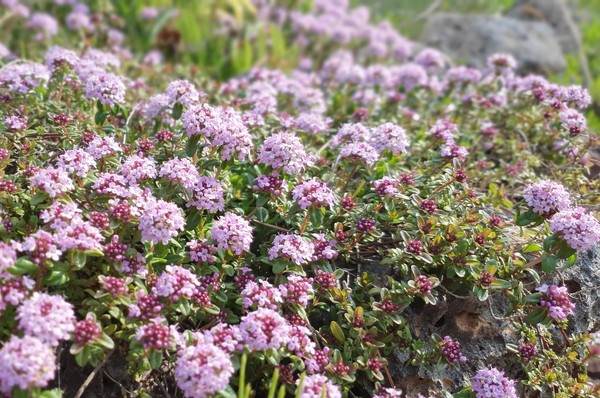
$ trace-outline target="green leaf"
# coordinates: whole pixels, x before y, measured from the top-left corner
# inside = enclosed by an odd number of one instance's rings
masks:
[[[543,249],[548,252],[549,252],[554,245],[558,240],[558,237],[554,235],[551,235],[544,240],[543,245]]]
[[[523,253],[528,253],[540,251],[542,248],[543,247],[538,244],[532,243],[530,243],[523,248]]]
[[[558,262],[558,258],[556,256],[544,253],[542,257],[542,261],[541,266],[543,271],[547,273],[553,272],[554,271],[556,267]]]
[[[177,102],[176,102],[172,110],[172,116],[174,120],[178,120],[180,119],[183,112],[183,106],[181,103]]]
[[[479,300],[480,301],[486,301],[489,295],[489,291],[487,289],[477,288],[476,291],[476,295]]]
[[[91,355],[91,349],[88,345],[75,355],[75,359],[77,364],[81,367],[83,367],[89,362]]]
[[[568,243],[563,239],[561,238],[556,245],[558,249],[556,252],[556,256],[560,259],[566,259],[576,254],[577,250],[570,247]]]
[[[72,257],[73,259],[73,263],[76,269],[80,270],[81,269],[85,266],[87,259],[87,255],[83,252],[78,251],[74,252]]]
[[[199,140],[200,140],[200,135],[195,134],[195,135],[190,136],[186,145],[186,153],[189,157],[193,157],[196,152]]]
[[[265,222],[267,221],[269,217],[269,213],[267,209],[263,207],[258,207],[256,211],[256,218],[261,222]]]
[[[546,309],[536,309],[528,314],[526,318],[526,322],[531,325],[534,325],[545,322],[548,314]]]
[[[114,341],[106,333],[102,333],[102,334],[96,341],[99,345],[106,349],[110,350],[114,348]]]
[[[202,218],[199,212],[193,209],[189,211],[191,212],[188,216],[186,224],[186,227],[185,227],[187,231],[192,231],[196,229],[196,228],[199,224]]]
[[[105,121],[109,113],[104,111],[97,111],[95,115],[94,120],[97,125],[102,125]]]
[[[453,398],[476,398],[476,394],[473,391],[469,390],[463,390],[453,395]]]
[[[39,267],[35,264],[25,257],[21,257],[16,260],[14,265],[9,268],[9,272],[15,275],[21,275],[30,274],[38,271]]]
[[[48,195],[44,192],[37,192],[34,196],[30,198],[29,202],[31,206],[35,206],[45,201],[48,197]]]
[[[148,359],[152,368],[153,369],[157,369],[159,368],[161,364],[163,359],[163,355],[161,351],[159,351],[152,349],[148,357]]]
[[[41,394],[37,397],[42,398],[61,398],[63,397],[63,393],[62,390],[57,388],[57,389],[48,390],[41,392]]]
[[[528,210],[527,212],[520,214],[516,217],[516,224],[519,226],[525,226],[536,223],[540,223],[543,222],[543,218],[538,214],[533,212],[532,210]]]
[[[44,281],[47,284],[53,286],[58,286],[66,284],[69,280],[69,276],[63,271],[59,270],[53,270]]]
[[[345,339],[345,337],[344,333],[342,329],[338,323],[334,321],[331,321],[330,326],[331,332],[336,339],[341,343],[344,343]]]

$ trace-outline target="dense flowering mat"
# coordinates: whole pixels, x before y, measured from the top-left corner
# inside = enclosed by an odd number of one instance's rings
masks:
[[[432,49],[417,49],[387,24],[371,25],[364,9],[349,9],[345,1],[320,1],[309,12],[289,11],[257,2],[263,19],[284,26],[307,55],[293,71],[259,68],[221,83],[180,70],[177,78],[155,51],[140,64],[126,58],[118,33],[98,22],[85,5],[69,1],[55,1],[67,9],[66,28],[107,36],[112,49],[48,47],[40,58],[20,59],[0,45],[0,209],[0,394],[10,396],[60,397],[58,356],[72,355],[79,366],[101,367],[118,357],[127,360],[128,376],[114,382],[134,396],[236,397],[401,397],[402,374],[389,374],[387,358],[394,349],[405,353],[407,367],[466,369],[468,362],[480,364],[475,375],[465,371],[464,385],[454,385],[431,396],[482,397],[552,396],[596,397],[599,389],[586,379],[587,360],[599,351],[600,336],[570,333],[567,325],[577,303],[564,286],[551,282],[558,269],[575,265],[577,253],[593,248],[600,239],[600,224],[592,211],[598,204],[598,180],[588,179],[589,147],[598,143],[581,112],[592,101],[584,88],[555,86],[541,76],[516,76],[514,59],[508,55],[491,56],[486,70],[449,66],[443,55]],[[486,358],[466,358],[455,336],[420,336],[404,315],[407,310],[427,312],[449,295],[504,300],[503,317],[510,317],[515,338],[505,351],[523,370],[515,375],[486,365]],[[46,42],[62,27],[51,14],[31,13],[15,0],[0,2]],[[374,261],[387,277],[381,278],[362,271],[366,261]],[[145,9],[141,18],[156,19],[158,10]]]

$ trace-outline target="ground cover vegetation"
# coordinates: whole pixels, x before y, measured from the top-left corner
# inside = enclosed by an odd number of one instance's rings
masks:
[[[114,382],[134,396],[235,397],[403,397],[387,368],[389,355],[396,349],[406,353],[406,366],[431,368],[460,367],[470,360],[453,336],[419,336],[405,316],[407,311],[427,311],[450,295],[507,302],[501,316],[510,317],[516,340],[505,349],[523,369],[519,380],[484,364],[462,384],[436,396],[475,397],[517,397],[537,391],[543,396],[596,397],[599,388],[586,378],[587,360],[600,352],[599,334],[569,332],[568,323],[578,302],[554,277],[600,240],[597,179],[588,178],[592,161],[586,152],[598,142],[582,113],[593,101],[585,88],[553,84],[541,76],[515,76],[515,61],[509,54],[492,55],[485,70],[449,65],[435,49],[418,49],[386,22],[370,23],[368,8],[350,8],[345,0],[304,2],[230,1],[209,3],[201,11],[182,1],[178,8],[143,7],[143,2],[3,2],[0,84],[0,238],[0,394],[15,397],[61,397],[60,357],[73,356],[78,366],[97,369],[119,356],[127,361],[127,376]],[[191,35],[197,43],[182,39],[181,24],[194,24],[192,18],[210,22]],[[362,270],[368,260],[391,272],[383,281]]]

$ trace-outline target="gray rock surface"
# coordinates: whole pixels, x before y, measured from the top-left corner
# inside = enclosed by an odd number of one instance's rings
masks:
[[[436,14],[429,19],[423,31],[423,42],[444,52],[459,63],[467,63],[477,67],[485,67],[487,57],[496,53],[510,53],[518,60],[520,73],[559,73],[565,69],[566,62],[561,48],[550,25],[546,22],[534,21],[526,21],[510,17],[503,16],[446,14]]]
[[[579,31],[573,16],[573,5],[569,2],[565,0],[517,0],[512,8],[507,11],[506,15],[524,20],[535,21],[542,21],[547,23],[551,26],[555,33],[555,37],[565,53],[575,53],[579,51],[580,43]]]
[[[520,342],[510,319],[503,318],[507,304],[502,297],[494,296],[491,305],[487,302],[480,302],[474,298],[447,294],[444,301],[440,300],[436,306],[421,304],[411,306],[404,314],[415,336],[427,340],[434,332],[443,337],[447,335],[460,342],[462,352],[469,360],[458,368],[428,369],[409,365],[407,353],[399,347],[389,358],[389,369],[397,386],[409,396],[420,394],[433,397],[441,391],[454,392],[467,384],[474,373],[482,367],[493,366],[504,370],[508,376],[517,379],[524,377],[521,365],[506,348],[507,343],[517,344]],[[555,279],[546,282],[566,285],[576,304],[575,315],[569,318],[569,333],[595,332],[600,329],[600,246],[579,254],[578,260],[573,267],[559,270]],[[595,379],[600,378],[600,363],[590,365],[590,376]],[[560,343],[562,339],[557,333],[555,342]]]

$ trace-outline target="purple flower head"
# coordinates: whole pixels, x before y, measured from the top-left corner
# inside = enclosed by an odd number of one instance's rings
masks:
[[[141,180],[146,180],[153,179],[157,176],[156,163],[152,157],[141,157],[138,155],[132,155],[125,159],[125,160],[121,166],[119,172],[124,178],[125,182],[130,185],[136,185]]]
[[[45,261],[49,260],[58,261],[62,253],[58,248],[53,236],[47,232],[39,229],[37,232],[29,236],[25,237],[21,246],[22,251],[28,252],[31,261],[38,265],[42,265]]]
[[[295,187],[292,192],[293,198],[300,206],[303,210],[311,206],[316,207],[330,207],[335,201],[336,197],[332,190],[323,182],[316,178],[312,178],[303,182]]]
[[[564,186],[553,181],[547,180],[543,180],[529,185],[525,188],[524,195],[524,199],[533,211],[547,218],[550,217],[559,211],[568,209],[571,205],[572,201],[569,194]]]
[[[298,275],[292,274],[287,277],[287,282],[279,286],[279,290],[286,303],[295,303],[305,307],[314,294],[312,286],[313,279]]]
[[[516,69],[517,65],[517,61],[512,55],[508,54],[494,54],[489,56],[487,60],[487,65],[494,70],[500,72],[507,72]]]
[[[340,157],[356,162],[363,162],[368,165],[372,165],[379,160],[379,154],[377,150],[372,146],[364,142],[353,142],[343,146],[340,151]]]
[[[302,173],[307,168],[312,166],[314,162],[313,156],[307,154],[304,147],[301,142],[300,138],[291,133],[282,132],[271,136],[266,139],[258,154],[258,162],[264,164],[271,166],[275,170],[281,169],[291,175]]]
[[[566,287],[565,286],[549,285],[544,284],[535,289],[541,293],[541,298],[540,302],[541,306],[546,308],[552,318],[558,321],[562,321],[572,314],[576,304],[572,303]]]
[[[91,343],[101,336],[102,332],[100,325],[96,321],[92,316],[87,316],[86,319],[77,322],[74,327],[73,335],[73,339],[76,344],[80,346],[84,346]]]
[[[280,195],[285,188],[283,185],[283,180],[277,175],[274,174],[270,175],[265,175],[257,177],[253,186],[253,190],[259,190],[268,193],[273,194],[277,196]]]
[[[25,62],[13,63],[9,63],[0,69],[0,87],[5,87],[10,91],[22,94],[25,94],[34,89],[37,88],[50,79],[50,73],[45,65],[32,62],[24,61]]]
[[[396,179],[392,178],[386,176],[379,180],[373,181],[373,189],[376,193],[382,197],[388,196],[394,198],[399,194],[398,187],[400,185],[400,181]]]
[[[377,391],[378,392],[371,397],[374,398],[403,398],[403,396],[402,391],[397,389],[391,388],[382,388]]]
[[[341,398],[342,396],[339,387],[337,386],[325,376],[321,374],[314,374],[305,376],[300,394],[300,398],[313,398],[317,397],[334,398]]]
[[[60,228],[55,231],[54,240],[61,251],[65,251],[69,249],[73,249],[82,251],[89,250],[102,250],[102,242],[105,240],[100,231],[89,222],[81,219],[74,219],[64,227]]]
[[[316,239],[313,242],[314,250],[313,261],[322,260],[330,260],[338,256],[338,251],[334,249],[337,245],[337,242],[334,240],[330,240],[326,239],[325,235],[321,233],[315,235]]]
[[[473,377],[471,383],[471,388],[475,393],[477,398],[517,398],[517,394],[514,385],[514,381],[504,376],[504,372],[494,368],[490,368],[488,369],[480,369]]]
[[[299,114],[296,120],[296,124],[298,129],[315,134],[325,133],[329,128],[329,124],[331,123],[331,119],[325,117],[321,115],[313,113],[304,112]]]
[[[182,124],[189,136],[196,135],[202,135],[211,148],[220,148],[221,160],[228,160],[235,156],[238,160],[242,160],[248,157],[253,146],[252,138],[242,118],[241,114],[234,109],[219,106],[215,107],[205,104],[190,107],[182,116]]]
[[[161,242],[166,245],[172,237],[173,238],[179,234],[179,231],[183,231],[185,226],[185,221],[182,210],[174,203],[161,200],[151,200],[144,211],[139,218],[139,228],[142,234],[142,241],[148,241],[155,244]]]
[[[178,102],[189,108],[189,107],[200,104],[201,95],[196,88],[191,82],[184,80],[177,80],[170,82],[165,91],[165,94],[173,104]]]
[[[587,250],[595,246],[600,240],[600,222],[593,216],[587,213],[583,207],[563,210],[554,215],[550,222],[550,230],[554,233],[562,236],[573,249],[582,250]]]
[[[592,99],[587,89],[581,86],[574,85],[566,87],[562,87],[558,92],[559,98],[563,101],[569,105],[573,105],[578,109],[584,109],[590,106],[592,102]]]
[[[459,361],[462,362],[466,362],[467,358],[461,353],[460,344],[458,341],[454,340],[448,336],[445,336],[443,340],[439,345],[441,351],[445,358],[448,363],[452,365]]]
[[[147,21],[155,19],[159,16],[159,10],[153,7],[145,7],[141,9],[140,14],[140,18],[145,21]]]
[[[166,179],[187,189],[192,189],[198,181],[199,175],[196,166],[187,158],[172,158],[162,164],[159,174],[159,176]]]
[[[338,146],[344,143],[355,142],[366,142],[371,140],[371,131],[367,127],[360,123],[346,123],[341,126],[337,133],[334,137],[332,143],[334,146]]]
[[[0,392],[9,397],[14,387],[27,391],[36,387],[46,387],[54,377],[56,370],[56,356],[54,350],[47,344],[35,337],[28,335],[21,337],[13,335],[9,341],[0,349]]]
[[[105,157],[114,155],[118,152],[122,152],[120,145],[111,136],[103,137],[97,136],[90,142],[88,146],[86,151],[95,159],[101,159]]]
[[[288,259],[298,265],[304,264],[311,261],[314,253],[314,244],[298,235],[292,234],[281,234],[276,236],[271,247],[268,249],[269,259],[281,258]]]
[[[559,115],[561,123],[565,127],[569,130],[571,136],[576,136],[583,133],[587,130],[587,121],[584,115],[573,109],[566,109],[561,111]]]
[[[440,140],[445,142],[450,143],[454,141],[454,136],[458,131],[458,127],[456,124],[452,123],[447,120],[439,120],[433,125],[429,131],[429,135],[433,136],[436,140]]]
[[[4,121],[10,130],[15,131],[21,131],[26,130],[27,126],[28,116],[23,116],[11,115],[5,117]]]
[[[466,148],[457,145],[452,143],[448,143],[440,148],[440,152],[441,156],[447,159],[457,159],[461,162],[464,162],[467,156],[468,156],[468,152]]]
[[[225,205],[224,198],[224,191],[220,182],[211,177],[202,176],[197,179],[194,186],[190,190],[192,191],[191,198],[187,204],[188,207],[193,206],[201,211],[206,210],[213,213],[223,210]]]
[[[233,364],[229,355],[222,349],[212,343],[199,340],[196,344],[183,348],[179,351],[174,371],[175,381],[186,397],[193,398],[205,398],[225,389],[229,384],[229,380],[234,372]]]
[[[93,156],[81,149],[70,149],[60,156],[56,165],[70,174],[83,178],[87,176],[88,172],[96,166],[96,162]]]
[[[85,97],[87,98],[99,100],[102,104],[111,106],[117,104],[121,104],[125,102],[125,96],[126,88],[121,77],[111,73],[105,73],[99,72],[93,74],[86,79],[85,92]]]
[[[242,252],[249,250],[252,242],[252,229],[249,222],[239,215],[230,212],[215,220],[211,229],[211,239],[216,242],[219,249],[231,250],[234,254],[238,256],[242,254]]]
[[[37,36],[38,40],[48,39],[56,35],[58,31],[58,22],[52,15],[44,13],[33,13],[29,19],[27,26],[30,29],[40,31]]]
[[[271,349],[278,349],[287,344],[290,338],[290,327],[286,320],[279,314],[272,310],[264,308],[259,308],[258,310],[249,313],[241,319],[239,328],[242,341],[251,351],[257,351]]]
[[[409,91],[415,88],[423,86],[427,83],[428,79],[428,75],[426,70],[420,65],[412,63],[408,63],[397,67],[394,71],[394,80],[396,84],[402,87],[405,91]]]
[[[8,268],[12,267],[15,262],[17,257],[15,248],[13,245],[0,241],[0,279],[9,279]]]
[[[37,187],[46,192],[47,192],[50,198],[54,198],[74,189],[73,181],[69,177],[67,172],[60,168],[48,167],[47,168],[38,170],[30,179],[31,187]]]
[[[177,302],[181,298],[191,299],[194,295],[199,287],[200,283],[194,274],[190,271],[178,265],[168,265],[163,273],[157,278],[156,283],[152,290],[153,293],[160,297],[165,297],[173,302]]]
[[[249,281],[241,292],[242,302],[245,309],[256,308],[267,308],[276,311],[283,302],[282,295],[280,290],[271,285],[267,280],[260,280],[257,282],[253,281]]]
[[[402,153],[406,154],[409,143],[405,130],[401,127],[392,123],[385,123],[372,130],[371,138],[369,144],[379,152],[383,152],[384,150],[388,149],[396,156]]]
[[[432,48],[425,48],[418,54],[416,56],[414,60],[416,63],[422,66],[428,71],[434,71],[442,69],[446,63],[443,54],[437,50]]]
[[[59,345],[60,340],[67,340],[74,329],[75,317],[73,306],[65,300],[62,296],[54,295],[49,295],[45,293],[34,292],[32,296],[21,304],[17,311],[17,318],[19,329],[24,331],[26,335],[33,336],[39,339],[43,342],[55,347]]]
[[[48,69],[53,72],[58,69],[62,67],[67,67],[72,68],[79,63],[79,58],[75,52],[58,46],[53,46],[48,49],[45,55],[45,63]]]
[[[171,328],[169,326],[153,323],[147,325],[143,325],[139,327],[135,335],[136,340],[140,342],[146,350],[154,349],[159,351],[174,346],[174,339]]]
[[[201,239],[197,240],[196,239],[189,241],[186,245],[189,249],[190,260],[199,263],[212,263],[215,261],[214,254],[217,250],[216,246],[206,244],[206,239]]]

